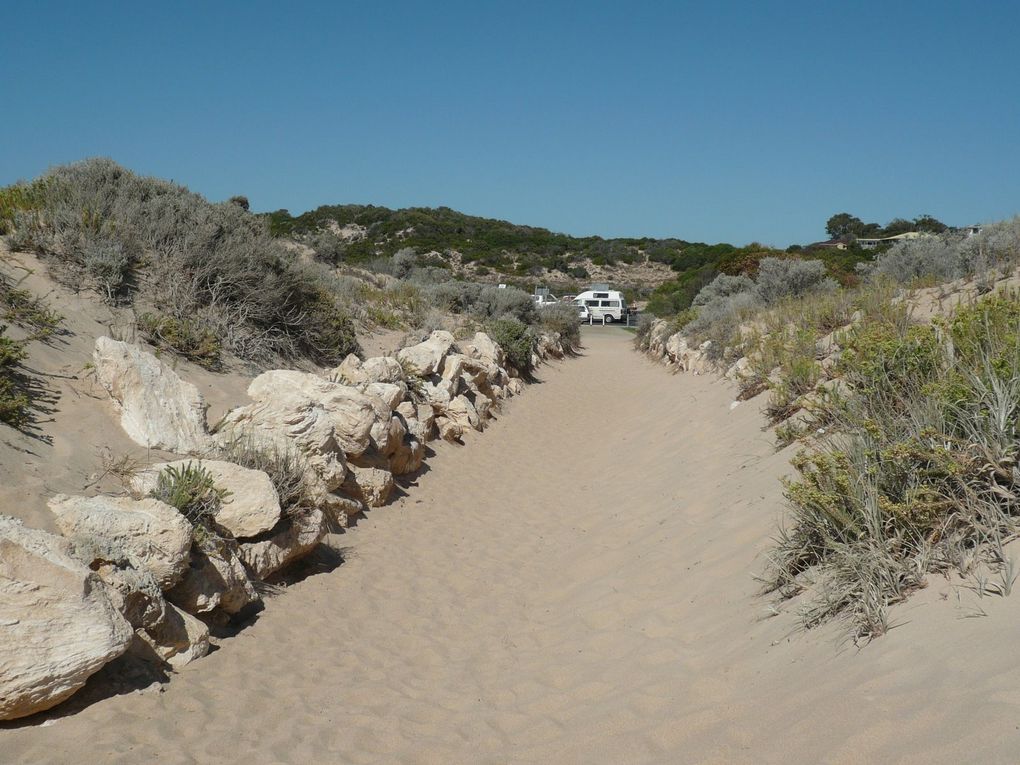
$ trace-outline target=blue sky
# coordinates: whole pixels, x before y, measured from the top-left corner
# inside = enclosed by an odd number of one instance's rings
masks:
[[[246,193],[254,209],[302,211],[325,203],[442,206],[576,234],[675,236],[690,240],[786,244],[823,239],[825,219],[843,210],[880,222],[927,212],[953,225],[1003,218],[1020,212],[1020,65],[1015,52],[1020,2],[763,2],[260,2],[239,3],[37,2],[5,7],[0,55],[0,184],[35,176],[53,164],[106,155],[141,173],[172,178],[215,200]]]

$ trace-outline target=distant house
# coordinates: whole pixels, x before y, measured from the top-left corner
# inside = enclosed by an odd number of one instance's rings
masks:
[[[813,243],[807,246],[808,250],[816,248],[829,248],[843,250],[845,250],[849,247],[846,241],[837,238],[825,241]]]
[[[862,237],[856,239],[856,244],[863,249],[872,249],[884,245],[890,245],[905,241],[931,236],[932,234],[925,232],[906,232],[894,236],[874,238]]]
[[[983,229],[983,225],[979,224],[968,226],[958,229],[959,232],[964,234],[968,238],[976,235],[980,233]]]

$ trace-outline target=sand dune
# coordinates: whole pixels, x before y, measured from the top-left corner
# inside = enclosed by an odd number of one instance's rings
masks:
[[[295,584],[270,602],[256,622],[158,690],[106,698],[76,712],[0,729],[0,763],[509,763],[1014,762],[1020,759],[1020,691],[1013,647],[1020,624],[1020,600],[982,599],[939,579],[893,614],[901,626],[862,650],[842,644],[839,624],[800,634],[790,613],[771,617],[752,577],[783,505],[778,477],[788,470],[789,451],[776,454],[754,402],[731,409],[732,391],[708,377],[675,376],[634,354],[622,329],[586,332],[584,357],[541,369],[542,382],[508,405],[499,421],[465,447],[443,445],[407,496],[373,513],[333,543],[344,549],[344,565]]]

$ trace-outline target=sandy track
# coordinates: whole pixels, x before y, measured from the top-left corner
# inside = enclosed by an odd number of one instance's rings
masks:
[[[792,616],[768,618],[752,577],[781,508],[780,477],[789,454],[775,454],[754,404],[729,408],[732,395],[721,383],[671,374],[633,354],[624,331],[589,331],[584,357],[542,369],[541,382],[509,405],[500,420],[465,448],[442,445],[408,496],[372,514],[339,539],[347,560],[338,570],[306,579],[270,601],[257,622],[173,679],[164,690],[108,698],[51,724],[0,730],[1,763],[452,763],[1017,761],[1019,693],[1013,650],[1020,621],[1017,599],[980,602],[990,616],[969,620],[948,583],[935,584],[899,612],[903,626],[865,649],[839,648],[837,627],[791,636]]]

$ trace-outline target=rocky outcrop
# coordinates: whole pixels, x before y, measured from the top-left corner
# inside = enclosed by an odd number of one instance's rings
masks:
[[[27,528],[16,519],[0,515],[0,721],[19,718],[50,708],[80,689],[91,675],[127,649],[133,633],[130,625],[115,607],[98,575],[74,558],[68,541],[42,531]]]
[[[419,375],[424,377],[440,372],[443,361],[453,345],[454,341],[452,334],[442,330],[435,330],[428,339],[418,344],[401,349],[397,355],[398,360]]]
[[[151,627],[137,632],[137,638],[131,647],[133,654],[149,660],[153,659],[164,662],[175,668],[180,668],[208,654],[210,647],[208,627],[200,620],[169,603],[166,616],[161,622]]]
[[[192,551],[189,567],[178,584],[167,592],[167,599],[187,612],[194,614],[206,613],[218,608],[229,615],[236,614],[260,599],[237,553],[237,544],[230,540],[211,540],[205,544],[196,544]]]
[[[318,507],[300,510],[284,517],[276,527],[259,539],[240,542],[238,555],[248,570],[258,579],[264,579],[310,552],[325,536],[328,530],[326,515]]]
[[[48,503],[55,517],[55,524],[62,534],[73,540],[103,540],[105,544],[121,549],[148,570],[163,589],[168,589],[177,583],[187,568],[192,540],[192,526],[175,508],[153,498],[137,500],[127,497],[98,496],[89,498],[77,496],[56,495]]]
[[[101,336],[96,342],[93,357],[97,379],[109,394],[120,411],[122,427],[129,436],[140,445],[181,454],[199,454],[212,445],[206,428],[206,403],[196,387],[184,381],[165,363],[136,346]]]
[[[133,346],[103,338],[96,343],[97,376],[120,407],[124,429],[140,443],[194,458],[154,464],[131,478],[136,495],[150,494],[163,470],[199,464],[225,494],[211,524],[194,526],[176,509],[154,498],[54,496],[49,504],[63,538],[26,529],[14,520],[0,518],[0,720],[22,716],[54,705],[78,689],[93,672],[124,651],[177,668],[208,653],[209,629],[195,615],[218,620],[240,614],[259,600],[256,582],[271,577],[315,549],[334,523],[345,527],[350,517],[387,502],[396,488],[394,477],[421,470],[427,441],[438,437],[458,442],[469,429],[482,430],[502,399],[524,390],[519,373],[507,367],[504,351],[483,332],[455,346],[451,333],[438,331],[422,342],[399,351],[397,357],[349,358],[325,375],[275,369],[257,376],[247,389],[252,402],[228,412],[211,436],[205,429],[205,405],[199,393],[159,360]],[[299,500],[288,495],[285,508],[268,474],[210,456],[232,452],[246,464],[268,465],[289,460],[303,476]],[[535,358],[563,355],[557,336],[540,337]]]
[[[190,465],[199,466],[209,472],[217,487],[227,491],[215,515],[215,523],[235,538],[254,537],[273,528],[281,517],[280,501],[276,490],[268,475],[261,471],[249,469],[229,462],[207,459],[203,460],[184,460],[167,463],[157,463],[137,473],[131,480],[131,488],[143,496],[155,488],[159,474],[168,467],[182,469]]]

